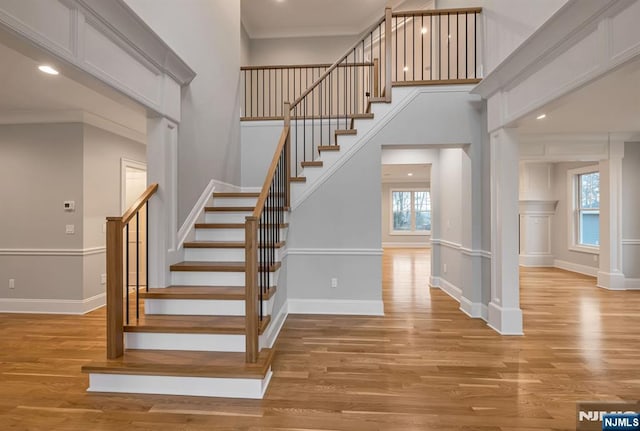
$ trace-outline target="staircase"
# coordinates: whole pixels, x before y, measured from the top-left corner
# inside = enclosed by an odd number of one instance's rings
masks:
[[[276,323],[272,321],[273,304],[277,293],[276,283],[280,264],[278,255],[275,263],[268,268],[270,285],[263,295],[262,308],[263,317],[259,322],[259,354],[256,363],[245,362],[245,218],[253,213],[259,193],[213,193],[212,204],[204,209],[204,223],[195,224],[195,240],[184,244],[185,261],[170,266],[172,285],[166,288],[152,288],[140,293],[143,311],[138,319],[132,318],[124,327],[125,354],[116,359],[90,363],[81,369],[90,376],[89,391],[250,398],[262,398],[271,377],[272,348],[284,319],[283,314]],[[285,238],[287,223],[280,225],[281,238]],[[286,242],[281,241],[274,245],[279,251]]]

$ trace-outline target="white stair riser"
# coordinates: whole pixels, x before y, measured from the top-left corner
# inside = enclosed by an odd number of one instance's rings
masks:
[[[194,300],[172,299],[145,299],[145,313],[150,314],[175,315],[203,315],[240,316],[245,316],[245,300]],[[273,297],[269,300],[263,301],[263,313],[270,316],[273,306]]]
[[[208,285],[219,286],[245,286],[245,272],[217,272],[195,271],[172,271],[171,276],[173,285],[196,286]],[[273,283],[277,282],[278,270],[274,273],[271,273],[270,278],[271,285],[276,285]]]
[[[254,207],[257,202],[257,198],[233,198],[223,197],[225,198],[218,197],[214,197],[213,201],[213,205],[219,207],[250,207],[248,206]]]
[[[245,229],[196,229],[196,241],[245,241]]]
[[[129,349],[160,350],[212,351],[225,352],[245,352],[245,334],[200,334],[178,333],[156,333],[134,332],[125,332],[125,347]]]
[[[174,271],[171,273],[172,285],[199,286],[206,285],[229,286],[245,286],[245,272],[211,272],[189,271]]]
[[[244,262],[245,258],[245,248],[235,248],[231,249],[223,248],[218,249],[216,248],[185,248],[185,261],[212,262]]]
[[[251,212],[205,212],[205,223],[243,223],[246,221],[246,217],[253,215]]]
[[[194,377],[166,376],[138,375],[104,374],[92,373],[89,377],[89,392],[135,393],[144,394],[153,394],[237,398],[262,399],[271,379],[272,373],[270,368],[265,377],[261,379]]]

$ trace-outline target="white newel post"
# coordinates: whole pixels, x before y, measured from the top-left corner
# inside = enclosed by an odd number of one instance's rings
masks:
[[[491,299],[488,312],[489,325],[498,332],[504,335],[519,335],[523,334],[522,313],[519,304],[519,258],[518,247],[519,161],[518,142],[515,129],[502,129],[491,133],[490,140],[490,150],[491,176],[490,180],[491,196]]]
[[[150,202],[148,227],[149,231],[149,287],[165,287],[171,284],[169,266],[172,262],[170,254],[176,250],[177,214],[177,125],[166,118],[147,118],[147,134],[148,146],[147,151],[148,183],[159,183],[159,190]]]
[[[599,168],[600,172],[600,265],[597,277],[597,283],[599,287],[615,290],[625,290],[625,279],[622,269],[622,160],[624,156],[624,142],[620,140],[610,140],[609,145],[609,159],[600,162]]]

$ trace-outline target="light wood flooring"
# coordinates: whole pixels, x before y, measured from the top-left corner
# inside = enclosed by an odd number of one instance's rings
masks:
[[[305,430],[504,430],[574,429],[575,402],[581,400],[640,399],[640,292],[611,292],[596,288],[594,279],[558,270],[522,270],[522,306],[525,318],[525,337],[500,337],[479,320],[470,319],[458,310],[458,304],[442,292],[428,288],[429,252],[417,250],[387,250],[384,255],[385,317],[289,316],[277,344],[273,366],[274,376],[264,401],[137,395],[86,394],[88,379],[79,369],[87,362],[104,358],[105,344],[104,309],[82,316],[0,315],[0,430]]]

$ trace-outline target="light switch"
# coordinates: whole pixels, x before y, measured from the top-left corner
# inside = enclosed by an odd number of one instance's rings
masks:
[[[72,223],[71,225],[66,225],[66,234],[74,234],[75,232],[75,227]]]
[[[75,211],[75,201],[64,201],[63,204],[64,211],[71,212]]]

